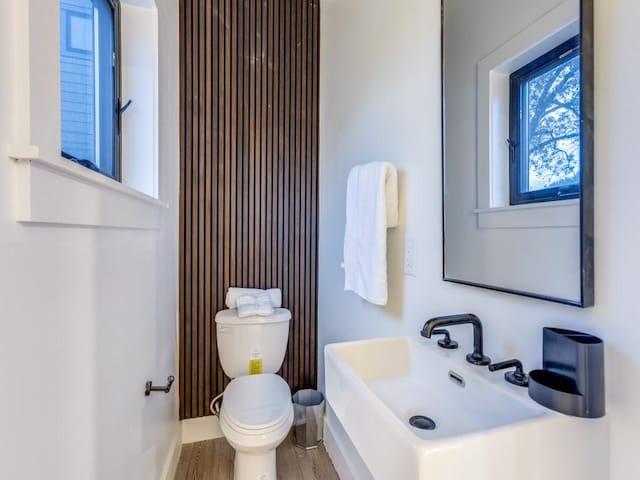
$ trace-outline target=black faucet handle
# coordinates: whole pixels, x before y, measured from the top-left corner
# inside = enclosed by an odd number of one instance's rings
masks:
[[[528,376],[524,372],[522,363],[517,358],[504,361],[488,365],[488,369],[492,372],[499,370],[510,368],[515,368],[515,370],[504,374],[505,380],[510,383],[517,386],[526,387],[528,386]]]
[[[435,329],[431,334],[440,335],[444,335],[444,337],[437,342],[440,347],[446,349],[458,349],[458,343],[451,339],[448,329]]]

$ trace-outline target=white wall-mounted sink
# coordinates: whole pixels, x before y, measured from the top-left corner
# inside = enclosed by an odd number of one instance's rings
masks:
[[[418,338],[401,337],[335,344],[325,346],[326,393],[331,415],[335,415],[361,458],[375,479],[484,480],[602,480],[608,478],[607,419],[589,420],[565,416],[542,407],[529,398],[526,389],[505,383],[502,373],[490,373],[487,368],[470,365],[465,360],[465,353],[472,350],[463,344],[458,350],[444,350],[437,347],[435,341]],[[409,417],[423,415],[435,421],[436,429],[422,430],[410,426]],[[450,377],[463,379],[464,386]]]

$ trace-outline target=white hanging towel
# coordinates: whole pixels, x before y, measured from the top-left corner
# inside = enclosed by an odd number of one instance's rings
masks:
[[[388,299],[387,278],[387,229],[398,225],[397,173],[394,166],[387,162],[372,162],[367,164],[354,166],[349,174],[347,185],[346,212],[346,221],[344,247],[345,290],[353,291],[366,300],[376,305],[386,305]]]

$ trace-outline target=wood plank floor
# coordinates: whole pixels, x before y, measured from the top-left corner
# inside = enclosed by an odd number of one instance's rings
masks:
[[[210,440],[183,445],[177,470],[175,480],[233,480],[233,467],[234,451],[224,438]],[[278,474],[278,480],[340,480],[329,458],[323,445],[316,449],[306,451],[296,447],[291,434],[276,450]]]

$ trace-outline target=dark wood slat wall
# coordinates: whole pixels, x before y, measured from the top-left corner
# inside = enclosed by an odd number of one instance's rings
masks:
[[[293,312],[287,353],[281,373],[293,390],[317,385],[316,345],[317,273],[319,0],[180,0],[181,104],[180,282],[179,305],[180,343],[180,417],[184,419],[209,415],[209,401],[228,384],[217,357],[214,314],[223,307],[228,286],[279,287],[283,289],[283,304]]]

